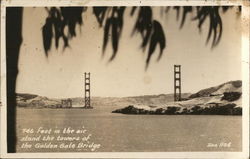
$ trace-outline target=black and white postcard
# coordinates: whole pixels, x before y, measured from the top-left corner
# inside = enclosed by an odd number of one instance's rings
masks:
[[[247,159],[249,155],[249,7],[248,1],[125,1],[77,1],[60,0],[56,1],[44,0],[31,1],[3,0],[1,6],[1,142],[1,157],[6,158],[56,158],[184,158],[236,158]]]

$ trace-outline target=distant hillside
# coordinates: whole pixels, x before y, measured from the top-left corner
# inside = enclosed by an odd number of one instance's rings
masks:
[[[198,92],[194,94],[190,95],[189,99],[190,98],[205,97],[206,97],[218,95],[221,95],[226,92],[242,92],[241,89],[242,85],[242,81],[238,80],[236,81],[232,81],[225,83],[222,84],[214,87],[212,87],[205,89],[201,90]]]
[[[17,93],[17,99],[22,100],[27,100],[32,99],[38,96],[39,95],[29,94],[21,93]]]
[[[17,106],[22,107],[31,107],[36,108],[53,107],[58,107],[56,106],[60,105],[61,101],[58,99],[49,99],[49,98],[36,95],[32,94],[17,93],[16,96],[17,96],[16,98],[17,102]]]
[[[204,89],[194,94],[190,95],[188,99],[184,101],[174,102],[167,102],[163,105],[157,105],[156,107],[152,107],[146,104],[142,105],[135,104],[135,105],[131,104],[121,109],[114,110],[113,113],[134,114],[166,114],[170,115],[177,114],[206,114],[213,115],[211,114],[220,115],[242,115],[242,97],[241,99],[242,89],[241,91],[242,81],[231,81],[220,85]]]
[[[92,101],[93,105],[110,106],[123,106],[131,104],[142,104],[152,106],[156,106],[163,105],[168,102],[172,102],[174,98],[174,95],[172,94],[161,94],[159,95],[146,95],[142,96],[126,97],[93,97]],[[184,98],[188,98],[186,97],[190,96],[190,93],[183,93],[182,96]]]
[[[146,105],[155,106],[163,105],[168,102],[173,102],[174,96],[173,98],[173,94],[161,94],[159,95],[146,95],[142,96],[126,97],[92,97],[91,100],[91,104],[94,106],[125,106],[131,104],[142,104]],[[58,107],[61,103],[61,99],[52,99],[32,94],[17,94],[17,105],[20,107],[31,107],[38,108],[49,107],[53,108]],[[73,107],[79,107],[84,105],[84,98],[82,97],[77,97],[75,98],[71,98],[72,100]],[[181,97],[186,98],[192,94],[189,93],[183,93]]]

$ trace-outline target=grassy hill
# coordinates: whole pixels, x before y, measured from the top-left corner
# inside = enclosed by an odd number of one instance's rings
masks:
[[[241,91],[242,85],[242,81],[238,80],[236,81],[230,81],[217,86],[204,89],[201,90],[196,93],[192,94],[189,98],[206,97],[212,96],[221,95],[226,92],[243,92]]]
[[[61,100],[59,99],[50,99],[46,97],[40,96],[34,94],[22,93],[18,93],[16,94],[17,106],[21,107],[25,107],[40,108],[52,107],[56,107],[61,104]]]

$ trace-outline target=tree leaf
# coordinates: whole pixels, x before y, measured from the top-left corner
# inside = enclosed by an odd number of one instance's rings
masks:
[[[42,28],[43,40],[43,44],[46,56],[48,56],[48,51],[50,50],[52,41],[53,34],[52,29],[52,25],[51,18],[46,18],[46,22]]]
[[[103,38],[104,36],[103,43],[103,56],[108,42],[109,37],[109,33],[111,24],[111,20],[109,17],[106,21],[106,23],[104,29],[104,34]]]
[[[164,49],[165,49],[166,43],[165,35],[163,29],[161,25],[158,21],[154,20],[153,23],[153,31],[150,41],[149,49],[148,51],[148,55],[146,61],[146,68],[147,70],[151,57],[155,51],[157,44],[159,44],[160,50],[159,57],[158,55],[158,59],[159,61],[161,57]]]
[[[131,16],[133,16],[137,8],[138,7],[132,7],[132,9],[130,13]]]
[[[185,22],[186,16],[188,13],[192,12],[192,7],[190,6],[184,6],[183,9],[183,13],[181,22],[180,26],[180,30],[182,28]]]
[[[93,7],[93,12],[100,26],[101,27],[104,20],[106,11],[107,11],[108,7]]]
[[[117,19],[113,18],[112,18],[111,22],[112,20],[112,41],[113,53],[110,59],[110,61],[112,61],[116,55],[118,48],[119,38],[118,27],[117,23]]]
[[[176,11],[176,19],[178,22],[179,18],[180,10],[180,6],[175,6],[173,7]]]

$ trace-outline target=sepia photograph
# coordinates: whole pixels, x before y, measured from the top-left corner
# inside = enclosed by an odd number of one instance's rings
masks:
[[[249,52],[244,45],[244,25],[243,21],[245,4],[241,3],[174,3],[153,5],[132,3],[128,5],[116,3],[83,5],[85,4],[69,2],[62,5],[58,1],[56,6],[52,3],[19,3],[5,1],[1,6],[1,154],[7,158],[19,154],[24,157],[40,157],[44,154],[57,154],[62,157],[66,157],[68,153],[75,154],[83,158],[98,155],[103,158],[102,154],[113,155],[117,152],[117,158],[143,157],[170,158],[173,152],[175,158],[187,157],[192,158],[201,157],[203,153],[218,158],[249,158],[248,152],[249,130],[246,126],[249,122],[249,62],[248,56]]]

